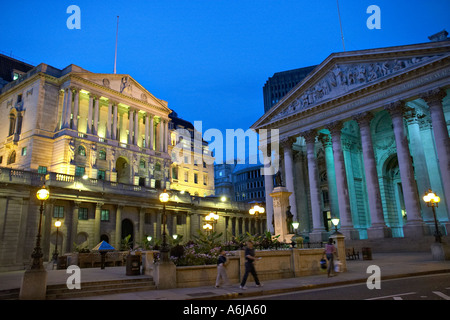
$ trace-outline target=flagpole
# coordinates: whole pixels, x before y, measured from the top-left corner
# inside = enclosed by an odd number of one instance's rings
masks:
[[[116,74],[116,70],[117,56],[117,50],[118,34],[119,20],[119,16],[117,16],[117,23],[116,34],[115,51],[114,68],[114,74]]]
[[[336,0],[337,2],[338,15],[339,19],[340,27],[341,37],[343,46],[343,50],[344,52],[346,51],[345,46],[344,37],[343,32],[341,19],[339,7],[339,3],[338,0]]]

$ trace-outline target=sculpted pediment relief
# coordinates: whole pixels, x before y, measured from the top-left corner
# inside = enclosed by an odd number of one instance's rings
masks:
[[[141,85],[129,75],[107,74],[84,74],[79,76],[83,78],[106,88],[110,89],[128,96],[142,101],[147,103],[160,105],[164,103],[160,100],[156,98]]]
[[[323,102],[336,98],[361,87],[361,88],[384,78],[390,77],[405,70],[425,63],[429,60],[437,56],[423,56],[404,59],[393,59],[381,61],[362,62],[354,63],[338,63],[319,80],[305,88],[301,94],[292,102],[286,107],[272,117],[273,121],[307,109]],[[302,86],[296,90],[302,90]]]

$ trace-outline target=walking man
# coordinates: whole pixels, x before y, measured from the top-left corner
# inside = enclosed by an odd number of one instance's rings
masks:
[[[226,254],[225,250],[221,250],[218,260],[217,265],[217,276],[215,286],[217,288],[219,288],[220,282],[221,279],[225,285],[229,285],[229,282],[225,265],[227,261]]]
[[[255,249],[253,248],[253,244],[251,241],[247,241],[247,246],[245,250],[245,260],[246,258],[245,267],[245,272],[242,281],[239,288],[244,289],[244,290],[248,288],[245,286],[248,276],[249,273],[251,273],[255,281],[257,287],[263,286],[262,285],[258,278],[254,265],[255,260],[258,260],[262,258],[256,258],[255,255]]]

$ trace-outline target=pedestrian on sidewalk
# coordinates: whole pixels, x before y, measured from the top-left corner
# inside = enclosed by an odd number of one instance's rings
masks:
[[[225,250],[222,249],[219,256],[217,264],[217,274],[215,286],[217,288],[219,288],[220,284],[221,279],[224,285],[228,285],[230,284],[228,278],[226,269],[227,261],[226,254]]]
[[[329,238],[329,240],[327,244],[325,246],[324,254],[325,254],[328,261],[328,267],[327,269],[328,277],[335,276],[334,267],[334,256],[337,250],[333,243],[333,239],[331,238]]]
[[[262,259],[260,257],[256,259],[255,253],[255,249],[253,248],[253,244],[251,241],[247,241],[247,245],[245,251],[245,260],[246,258],[245,267],[245,272],[241,282],[240,287],[242,289],[248,289],[245,285],[248,277],[248,274],[251,273],[255,281],[257,287],[263,286],[262,285],[258,278],[254,264],[256,260]]]

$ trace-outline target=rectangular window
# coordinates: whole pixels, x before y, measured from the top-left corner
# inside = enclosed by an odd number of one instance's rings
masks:
[[[62,206],[54,206],[53,218],[64,218],[64,207]]]
[[[205,187],[208,183],[208,175],[207,174],[203,174],[203,185],[205,185]]]
[[[78,219],[81,220],[88,220],[88,208],[84,208],[80,207],[79,210],[78,215]]]
[[[189,172],[187,169],[184,173],[184,181],[187,182],[188,182],[189,178]]]
[[[198,182],[198,173],[194,173],[194,183],[197,184]]]
[[[77,166],[75,169],[75,176],[78,177],[83,177],[85,173],[85,167],[83,167]]]
[[[105,170],[98,170],[98,175],[97,179],[101,180],[105,180]]]
[[[3,156],[0,156],[0,165],[3,161]]]
[[[107,209],[101,209],[101,221],[109,221],[110,217],[110,211]]]
[[[27,147],[23,147],[22,150],[21,154],[22,156],[26,156],[27,152]]]
[[[38,169],[38,174],[46,174],[47,172],[47,167],[45,166],[39,166]]]

